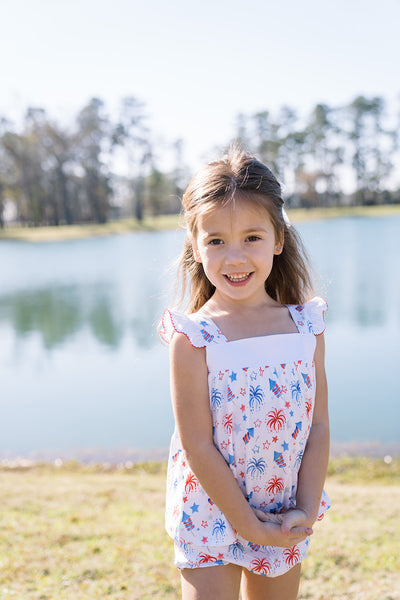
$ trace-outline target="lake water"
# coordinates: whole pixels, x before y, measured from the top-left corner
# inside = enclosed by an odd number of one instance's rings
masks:
[[[164,308],[170,301],[175,273],[166,269],[179,252],[183,241],[182,231],[130,234],[101,238],[45,244],[0,242],[0,365],[1,385],[0,458],[20,456],[41,457],[126,457],[155,448],[163,450],[167,447],[173,428],[168,386],[168,351],[158,340],[156,326]],[[400,322],[400,217],[376,219],[350,218],[304,223],[298,226],[320,276],[321,292],[328,302],[326,339],[332,437],[334,442],[400,444],[399,340]]]

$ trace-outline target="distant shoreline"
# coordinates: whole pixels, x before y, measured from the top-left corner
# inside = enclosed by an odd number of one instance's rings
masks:
[[[92,448],[72,449],[68,451],[56,450],[40,451],[20,454],[0,452],[0,467],[12,464],[16,466],[31,463],[53,463],[59,460],[66,462],[70,461],[88,464],[106,463],[112,465],[131,463],[166,461],[168,457],[168,447],[160,448],[138,449],[132,448],[110,449]],[[331,442],[330,458],[351,457],[382,459],[387,456],[400,458],[400,442],[391,443],[371,442]]]
[[[0,231],[0,240],[11,240],[29,242],[51,242],[72,240],[134,232],[140,232],[159,231],[171,229],[179,229],[182,221],[180,215],[162,215],[158,217],[146,217],[141,223],[133,218],[123,218],[119,220],[110,221],[104,224],[85,224],[39,227],[7,226]],[[288,209],[289,217],[294,223],[324,219],[347,217],[366,217],[371,218],[400,215],[400,204],[393,205],[359,206],[299,209]]]

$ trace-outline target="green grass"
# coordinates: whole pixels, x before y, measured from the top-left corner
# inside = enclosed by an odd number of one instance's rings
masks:
[[[17,240],[32,242],[47,242],[110,235],[135,231],[155,231],[178,228],[181,223],[180,215],[164,215],[157,217],[146,217],[140,224],[135,218],[125,218],[108,222],[102,225],[98,224],[64,225],[32,228],[17,226],[7,227],[0,231],[0,239]],[[310,209],[293,209],[288,211],[290,218],[294,223],[303,221],[350,216],[355,217],[376,217],[400,214],[400,205],[392,205],[320,208]]]
[[[179,215],[164,215],[159,217],[147,217],[141,223],[133,218],[125,218],[118,220],[113,220],[103,224],[85,224],[52,226],[42,227],[28,227],[14,226],[6,227],[0,231],[0,239],[17,240],[32,242],[49,242],[112,235],[136,231],[137,232],[156,231],[168,229],[173,229],[179,226]]]
[[[179,598],[179,574],[173,565],[173,544],[164,531],[163,518],[166,465],[162,462],[115,468],[100,465],[90,467],[71,462],[58,468],[45,464],[27,468],[4,468],[0,471],[1,499],[0,526],[0,600],[33,600],[95,599],[144,600],[167,600]],[[388,466],[383,461],[351,458],[331,460],[326,488],[334,505],[322,523],[316,525],[309,555],[304,565],[299,600],[400,600],[400,521],[397,514],[400,501],[400,460],[395,459]]]

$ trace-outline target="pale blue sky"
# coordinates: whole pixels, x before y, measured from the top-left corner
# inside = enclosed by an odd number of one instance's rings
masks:
[[[0,112],[12,117],[20,116],[27,105],[42,106],[55,116],[68,119],[92,96],[101,97],[112,111],[123,95],[134,95],[146,103],[152,129],[169,140],[184,137],[188,160],[195,168],[213,146],[225,144],[234,131],[235,117],[241,111],[247,113],[268,109],[273,111],[283,104],[291,105],[304,115],[320,100],[334,106],[346,103],[359,94],[385,96],[393,112],[398,112],[400,92],[400,0],[336,0],[332,2],[313,0],[270,2],[266,0],[204,0],[200,3],[180,0],[69,0],[65,2],[50,0],[0,0],[2,27],[0,38]]]

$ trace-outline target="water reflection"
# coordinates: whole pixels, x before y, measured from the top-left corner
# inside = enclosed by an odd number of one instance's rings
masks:
[[[65,286],[61,285],[37,290],[21,291],[0,298],[0,323],[11,327],[16,338],[22,340],[28,333],[38,333],[44,348],[50,351],[64,344],[70,339],[85,330],[89,331],[98,343],[112,350],[118,350],[127,331],[131,332],[136,344],[143,348],[149,348],[155,343],[154,326],[159,310],[159,302],[153,286],[141,287],[136,298],[132,298],[132,307],[138,306],[133,317],[123,312],[115,289],[103,284],[84,285],[78,284]]]

